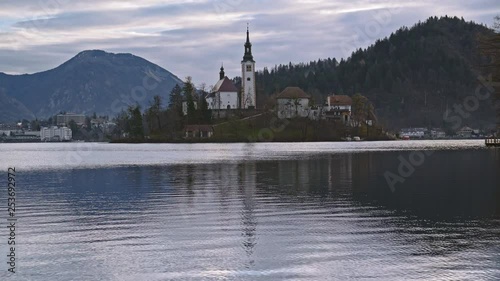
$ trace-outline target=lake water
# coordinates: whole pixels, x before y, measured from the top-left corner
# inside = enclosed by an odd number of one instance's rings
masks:
[[[500,280],[500,149],[484,148],[484,141],[409,141],[402,142],[231,144],[201,144],[129,145],[72,143],[68,144],[0,144],[0,159],[6,180],[8,167],[15,167],[17,174],[16,274],[12,276],[7,272],[7,227],[0,229],[0,280],[408,280]],[[0,193],[0,220],[7,226],[7,186]]]

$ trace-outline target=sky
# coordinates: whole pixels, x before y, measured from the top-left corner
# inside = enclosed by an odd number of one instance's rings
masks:
[[[97,49],[115,53],[131,53],[157,64],[183,79],[192,75],[195,85],[212,85],[217,82],[221,63],[225,65],[227,77],[240,76],[247,24],[249,24],[254,57],[258,70],[280,64],[307,62],[321,58],[347,58],[354,49],[367,47],[380,38],[384,38],[404,25],[409,27],[432,16],[455,16],[492,26],[495,15],[500,15],[500,0],[421,0],[417,1],[365,0],[159,0],[89,0],[83,1],[61,0],[2,0],[0,4],[0,72],[12,74],[34,73],[54,68],[84,50]]]

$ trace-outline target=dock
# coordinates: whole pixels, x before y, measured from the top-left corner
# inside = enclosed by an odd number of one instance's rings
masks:
[[[500,139],[496,138],[489,138],[485,140],[486,146],[495,147],[500,147]]]

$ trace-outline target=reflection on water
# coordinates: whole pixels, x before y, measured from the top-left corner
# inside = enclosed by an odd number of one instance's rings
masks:
[[[422,280],[498,280],[500,276],[500,178],[500,156],[497,150],[468,150],[464,151],[437,151],[392,193],[383,174],[388,171],[397,171],[400,156],[409,157],[409,152],[374,152],[313,155],[296,160],[291,158],[269,161],[252,160],[227,163],[136,166],[94,169],[33,171],[20,174],[19,240],[20,272],[13,280],[333,280],[362,279],[393,280],[413,279]],[[3,254],[7,249],[2,243],[0,250]]]

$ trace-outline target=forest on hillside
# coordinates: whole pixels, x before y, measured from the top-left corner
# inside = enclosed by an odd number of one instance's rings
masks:
[[[366,49],[358,49],[347,59],[338,60],[334,58],[321,59],[307,63],[278,65],[271,69],[266,68],[257,74],[257,86],[260,97],[259,104],[263,104],[268,97],[279,92],[288,86],[299,86],[313,97],[316,103],[322,103],[325,97],[333,93],[352,95],[360,93],[369,98],[374,105],[380,121],[389,128],[414,127],[439,127],[446,128],[451,125],[442,118],[447,109],[453,111],[455,106],[460,106],[468,96],[473,95],[475,90],[480,83],[480,79],[488,75],[481,67],[485,60],[479,50],[479,36],[491,36],[495,32],[485,26],[456,17],[432,17],[424,22],[419,22],[410,28],[402,27],[388,37],[377,41]],[[494,99],[481,101],[480,107],[463,120],[463,124],[484,129],[492,127],[495,122]]]

